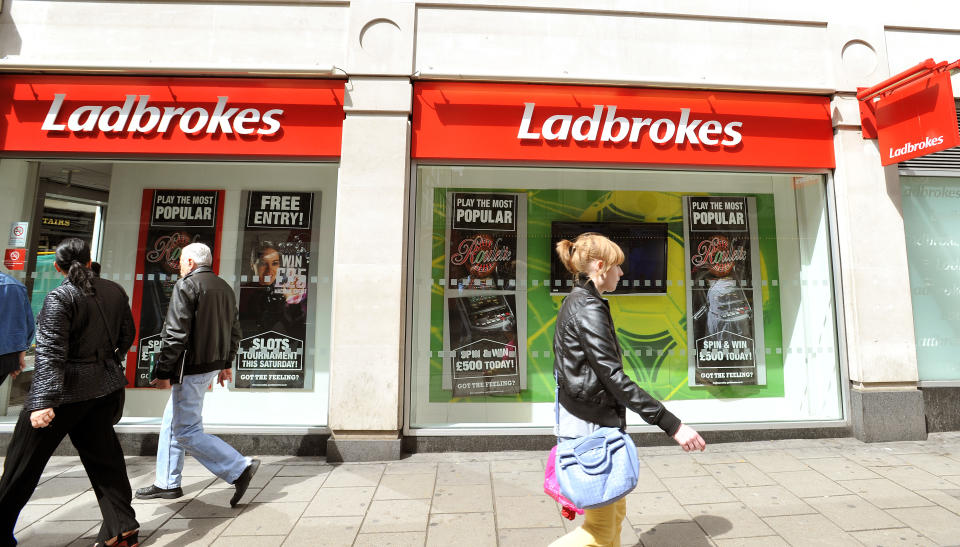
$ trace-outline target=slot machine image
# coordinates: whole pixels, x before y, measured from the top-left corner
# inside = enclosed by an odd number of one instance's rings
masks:
[[[459,299],[460,307],[463,321],[472,331],[487,332],[510,332],[515,328],[516,320],[512,309],[504,296],[500,295],[484,295]]]

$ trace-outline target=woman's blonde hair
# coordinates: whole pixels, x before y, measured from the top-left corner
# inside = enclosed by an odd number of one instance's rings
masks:
[[[580,235],[572,242],[568,240],[562,240],[557,243],[555,249],[560,259],[567,270],[576,275],[588,273],[589,265],[593,260],[599,260],[604,263],[599,273],[604,275],[611,267],[619,265],[624,262],[624,253],[618,245],[603,235],[596,233],[588,232]]]

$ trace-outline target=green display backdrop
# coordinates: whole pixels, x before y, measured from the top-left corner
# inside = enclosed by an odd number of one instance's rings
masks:
[[[552,221],[619,221],[668,223],[668,284],[666,294],[608,296],[619,340],[625,351],[624,368],[627,374],[654,397],[661,400],[762,397],[780,397],[784,396],[781,319],[779,288],[764,282],[762,297],[767,384],[762,386],[688,386],[686,289],[683,285],[684,271],[683,218],[682,195],[734,195],[755,197],[762,280],[778,279],[777,242],[773,194],[674,193],[633,191],[458,189],[436,188],[433,195],[432,279],[443,279],[447,245],[445,240],[447,192],[519,192],[527,194],[527,257],[527,279],[550,279],[551,225]],[[563,296],[551,295],[548,287],[528,285],[526,338],[527,388],[514,396],[480,396],[456,398],[441,387],[442,377],[443,324],[444,302],[443,287],[434,282],[431,295],[430,402],[550,402],[554,401],[553,350],[554,323]]]

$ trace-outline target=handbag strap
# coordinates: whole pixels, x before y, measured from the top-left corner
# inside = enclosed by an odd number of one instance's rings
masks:
[[[111,350],[110,355],[116,356],[116,342],[108,323],[107,324],[106,316],[95,291],[91,297],[94,301],[99,311],[99,314],[107,332],[108,340],[111,345]]]

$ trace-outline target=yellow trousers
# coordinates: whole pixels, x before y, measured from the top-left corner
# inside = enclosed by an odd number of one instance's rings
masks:
[[[626,497],[616,502],[599,508],[585,510],[583,524],[550,544],[550,547],[620,547],[620,539],[623,521],[626,514]]]

